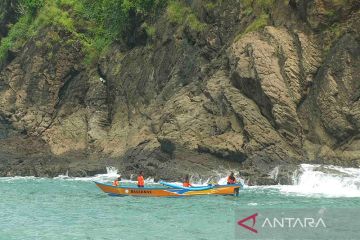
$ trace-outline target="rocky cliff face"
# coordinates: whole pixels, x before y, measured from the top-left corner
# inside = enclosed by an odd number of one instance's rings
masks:
[[[16,10],[17,1],[15,0],[3,0],[0,4],[0,11],[1,9],[0,17],[0,39],[4,37],[8,34],[9,26],[9,24],[14,23],[15,23],[18,17],[18,14]]]
[[[19,50],[14,52],[1,69],[0,80],[0,174],[4,176],[21,175],[53,176],[69,171],[71,175],[85,175],[104,171],[104,165],[115,165],[127,176],[144,168],[146,174],[155,178],[176,179],[187,173],[201,178],[234,169],[251,184],[288,183],[297,164],[306,162],[356,166],[360,165],[360,84],[359,3],[351,0],[342,5],[336,1],[277,1],[270,7],[266,8],[267,24],[260,28],[255,27],[264,10],[253,4],[252,12],[240,1],[213,2],[215,7],[206,7],[206,1],[194,0],[189,3],[201,21],[207,25],[206,30],[195,30],[186,25],[174,24],[168,20],[166,11],[155,21],[156,35],[127,49],[115,42],[93,67],[83,64],[82,45],[76,41],[67,41],[71,34],[59,28],[51,27],[43,29]],[[268,173],[278,165],[279,175],[275,178]]]

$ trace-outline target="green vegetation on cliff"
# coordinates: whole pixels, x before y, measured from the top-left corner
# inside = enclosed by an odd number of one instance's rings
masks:
[[[240,32],[235,38],[235,41],[239,40],[241,37],[247,33],[251,32],[256,31],[263,28],[268,25],[269,19],[269,13],[271,9],[274,5],[274,0],[261,0],[257,1],[251,0],[244,0],[242,1],[243,7],[243,11],[246,16],[249,16],[253,14],[255,15],[255,17],[250,24],[246,27],[244,31]]]
[[[190,7],[186,6],[185,5],[184,3],[176,1],[172,1],[169,5],[167,9],[167,15],[170,21],[181,25],[187,25],[193,30],[198,31],[202,31],[205,29],[206,25],[198,20],[198,19]]]
[[[120,39],[126,35],[122,34],[129,28],[133,28],[134,21],[140,20],[141,21],[147,17],[154,17],[165,5],[167,0],[134,1],[126,0],[102,0],[98,1],[86,0],[21,0],[18,5],[20,16],[19,20],[11,27],[8,36],[2,39],[0,49],[0,61],[3,61],[7,56],[9,48],[10,49],[19,47],[27,39],[44,27],[61,27],[72,33],[74,38],[81,40],[86,50],[89,63],[94,58],[113,41]],[[150,29],[147,32],[152,35],[154,30]]]
[[[16,46],[21,40],[21,39],[25,39],[28,35],[29,29],[28,27],[31,21],[31,16],[27,14],[23,16],[22,16],[14,26],[12,26],[11,30],[8,35],[8,36],[4,38],[1,40],[0,51],[0,63],[6,58],[8,54],[8,50]]]
[[[33,36],[41,29],[48,27],[60,27],[71,33],[73,38],[81,41],[84,47],[86,55],[85,62],[92,63],[113,41],[123,41],[128,44],[139,29],[150,38],[154,37],[156,30],[152,23],[166,7],[170,21],[177,24],[188,25],[192,30],[201,31],[205,28],[205,24],[200,22],[190,7],[186,6],[182,1],[158,0],[100,0],[96,1],[92,0],[21,0],[17,6],[20,16],[18,20],[14,25],[10,26],[10,32],[6,37],[2,39],[0,47],[0,63],[6,59],[10,49],[16,49],[26,42],[27,39]]]
[[[161,16],[165,16],[171,24],[188,27],[191,31],[202,32],[209,26],[199,19],[198,15],[191,6],[184,1],[178,0],[53,0],[18,0],[15,9],[18,16],[16,21],[8,26],[9,30],[1,40],[0,47],[0,64],[7,59],[9,52],[18,50],[33,36],[37,34],[40,30],[48,27],[65,29],[71,36],[72,40],[81,42],[85,56],[85,63],[92,64],[103,53],[107,51],[109,45],[114,42],[122,42],[124,46],[132,47],[140,43],[146,43],[147,39],[151,40],[155,38],[157,31],[155,21]],[[239,39],[246,33],[257,31],[270,24],[275,10],[289,5],[289,1],[259,0],[242,0],[240,4],[244,18],[249,19],[247,25],[240,30],[235,40]],[[340,20],[339,9],[347,7],[350,0],[325,0],[322,14],[328,19],[327,24],[320,24],[318,29],[326,34],[324,48],[329,48],[335,38],[337,39],[344,31]],[[221,6],[223,1],[218,0],[204,1],[204,8],[208,11],[213,11]],[[314,21],[310,19],[310,25]]]

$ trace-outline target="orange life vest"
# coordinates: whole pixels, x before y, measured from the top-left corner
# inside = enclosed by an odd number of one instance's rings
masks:
[[[183,187],[191,187],[191,184],[188,182],[184,182],[183,185]]]
[[[227,183],[230,184],[235,184],[236,182],[236,180],[234,176],[232,180],[231,176],[229,176],[227,180]]]
[[[119,182],[120,181],[116,180],[113,182],[113,186],[119,186]]]
[[[138,186],[139,186],[143,187],[144,185],[144,180],[143,176],[138,176],[137,180],[138,182]]]

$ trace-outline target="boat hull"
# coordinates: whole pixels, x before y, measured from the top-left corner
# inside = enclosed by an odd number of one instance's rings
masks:
[[[152,187],[146,187],[142,188],[134,187],[125,187],[119,186],[119,187],[101,183],[95,182],[96,185],[104,192],[110,195],[115,196],[130,196],[153,197],[181,197],[185,196],[206,195],[238,195],[241,185],[236,184],[232,185],[215,185],[212,189],[192,191],[187,189],[172,188],[158,187],[160,188]]]

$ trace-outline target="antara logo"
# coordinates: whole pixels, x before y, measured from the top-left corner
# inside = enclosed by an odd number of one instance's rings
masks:
[[[303,218],[287,217],[279,218],[273,217],[275,218],[265,218],[260,228],[264,229],[265,228],[269,227],[270,228],[320,228],[318,227],[327,228],[325,221],[321,218],[318,219],[309,217]],[[254,233],[258,233],[258,232],[254,227],[256,223],[256,217],[258,216],[258,212],[254,214],[238,221],[237,224],[246,229]],[[252,220],[252,226],[245,224],[245,222],[249,221]]]
[[[242,227],[254,233],[258,233],[258,232],[254,227],[256,223],[256,218],[258,215],[258,213],[256,213],[243,219],[238,221],[237,223]],[[252,220],[252,225],[251,227],[245,224],[244,223],[250,220],[251,220]]]

